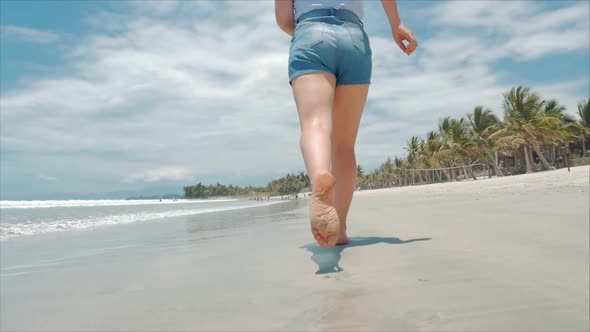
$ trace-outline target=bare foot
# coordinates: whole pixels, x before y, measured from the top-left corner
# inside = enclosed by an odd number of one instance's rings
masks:
[[[344,232],[339,232],[338,240],[337,240],[336,244],[339,245],[343,245],[347,244],[349,240],[346,234],[346,231],[342,231]]]
[[[338,240],[339,236],[340,224],[337,213],[332,205],[333,189],[335,182],[335,178],[327,171],[317,176],[313,184],[313,189],[310,207],[310,222],[313,235],[320,246],[334,246]]]

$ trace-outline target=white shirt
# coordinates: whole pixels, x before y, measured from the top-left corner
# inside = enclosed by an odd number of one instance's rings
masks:
[[[306,12],[316,9],[330,8],[341,9],[345,9],[355,13],[361,20],[364,13],[363,7],[362,0],[294,0],[294,12],[295,20],[297,20],[300,15]]]

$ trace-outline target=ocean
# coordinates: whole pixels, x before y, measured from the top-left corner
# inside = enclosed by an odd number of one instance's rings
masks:
[[[247,277],[241,285],[243,292],[250,293],[252,288],[279,292],[282,285],[268,286],[267,278],[288,273],[288,268],[266,274],[256,271],[254,280],[249,277],[253,268],[266,270],[268,264],[277,259],[277,248],[284,244],[286,235],[290,242],[292,254],[307,255],[299,246],[313,241],[306,222],[308,199],[286,200],[274,199],[263,201],[225,199],[221,200],[133,201],[122,200],[54,201],[2,201],[0,231],[0,330],[176,330],[175,325],[154,323],[149,317],[165,317],[159,313],[169,304],[184,303],[186,296],[203,302],[191,311],[206,315],[201,319],[186,315],[198,322],[210,315],[219,315],[219,304],[211,305],[212,294],[221,294],[223,288],[238,275]],[[131,320],[131,325],[121,324],[120,320],[106,311],[111,309]],[[137,316],[129,310],[146,304],[157,311],[148,308]],[[179,292],[168,289],[186,283]],[[197,290],[189,288],[198,285],[204,288]],[[100,305],[93,300],[107,300]],[[160,277],[173,280],[153,280]],[[243,305],[237,300],[234,306]]]
[[[230,199],[204,200],[171,199],[167,200],[66,200],[0,201],[0,241],[33,236],[47,233],[79,231],[89,231],[94,229],[132,223],[145,222],[152,220],[225,211],[251,208],[283,203],[285,201],[275,200],[261,201]]]

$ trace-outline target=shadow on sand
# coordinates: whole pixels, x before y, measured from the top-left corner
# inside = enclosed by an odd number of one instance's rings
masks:
[[[371,245],[380,243],[391,244],[405,244],[418,241],[424,241],[431,240],[431,238],[421,238],[406,240],[400,240],[399,238],[391,237],[349,237],[349,244],[332,247],[322,247],[315,243],[305,245],[301,247],[312,253],[311,258],[318,266],[317,274],[333,273],[343,271],[339,264],[341,253],[344,249],[355,247]]]

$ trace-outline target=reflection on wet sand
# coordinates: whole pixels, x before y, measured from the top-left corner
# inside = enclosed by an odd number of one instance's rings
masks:
[[[344,270],[338,265],[341,257],[341,252],[345,249],[354,247],[365,246],[382,243],[387,244],[405,244],[418,241],[424,241],[431,240],[431,238],[419,238],[407,240],[400,240],[399,238],[391,237],[351,237],[348,244],[331,247],[322,247],[314,243],[300,247],[312,252],[311,258],[318,266],[318,270],[315,274],[321,274],[339,272]]]

